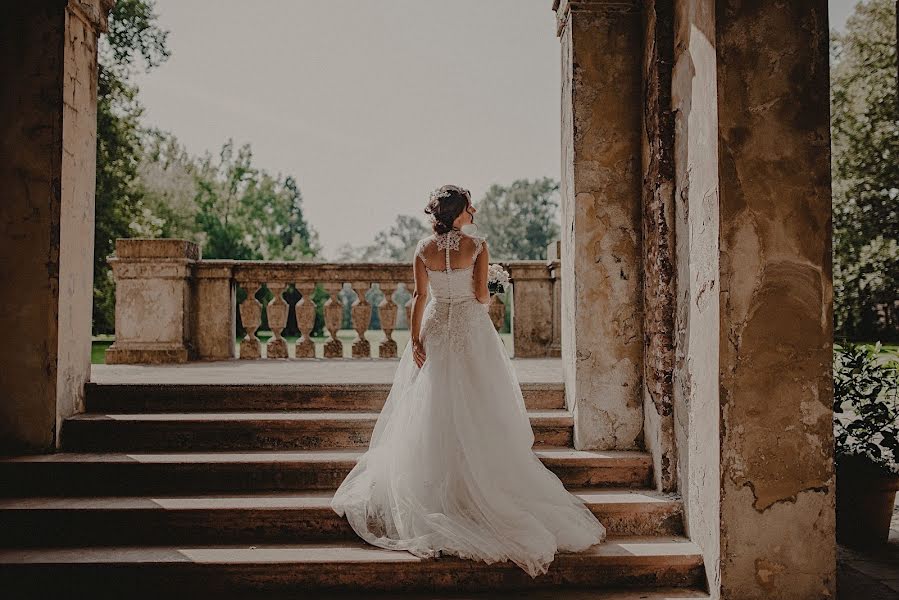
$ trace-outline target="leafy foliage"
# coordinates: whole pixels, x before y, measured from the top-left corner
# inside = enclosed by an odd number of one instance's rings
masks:
[[[487,238],[489,244],[491,259],[504,260],[546,259],[547,246],[560,236],[559,218],[559,183],[549,178],[532,180],[517,180],[509,186],[492,185],[482,200],[476,204],[478,211],[475,217],[481,235]]]
[[[143,194],[138,175],[141,147],[139,120],[143,110],[137,99],[137,89],[130,79],[138,69],[149,70],[163,63],[169,55],[166,43],[167,33],[157,26],[153,0],[118,0],[110,13],[108,33],[101,38],[99,50],[97,136],[97,155],[94,260],[94,296],[93,319],[95,331],[112,332],[114,313],[114,288],[106,258],[113,252],[115,238],[132,235],[131,224],[146,219],[142,203]]]
[[[880,470],[899,474],[899,388],[899,365],[894,361],[883,361],[879,356],[881,348],[879,343],[872,347],[849,344],[834,349],[834,424],[837,460],[841,457],[864,457]]]
[[[198,208],[195,217],[199,241],[202,245],[204,256],[210,258],[269,260],[308,260],[316,255],[319,249],[317,237],[305,220],[302,210],[302,195],[294,177],[274,176],[252,165],[252,150],[248,144],[235,150],[233,143],[229,141],[222,147],[217,163],[207,156],[197,166],[195,203]]]
[[[506,260],[545,259],[547,245],[559,238],[559,184],[550,178],[532,180],[517,180],[509,186],[493,185],[476,205],[478,211],[475,218],[480,235],[489,239],[491,259]],[[393,225],[377,234],[372,244],[359,248],[346,244],[339,249],[339,262],[411,261],[416,244],[419,240],[431,234],[431,230],[419,217],[399,215]]]
[[[899,95],[897,91],[896,10],[894,0],[869,0],[858,3],[844,34],[835,34],[832,43],[832,113],[835,323],[838,334],[851,339],[895,336],[897,331],[894,304],[899,297],[899,252],[896,247],[899,236]]]
[[[231,141],[224,144],[218,156],[192,157],[170,133],[143,129],[140,123],[142,110],[132,76],[138,71],[154,69],[168,59],[167,33],[158,27],[154,0],[118,0],[111,14],[108,34],[101,39],[98,96],[98,120],[94,306],[94,332],[112,332],[114,316],[114,286],[106,260],[113,252],[116,237],[180,237],[200,242],[205,258],[300,260],[313,258],[320,250],[316,234],[305,220],[302,209],[302,194],[294,177],[274,176],[252,164],[252,152],[248,144],[237,149]]]
[[[359,248],[354,248],[348,244],[340,247],[338,261],[343,262],[408,262],[412,260],[414,250],[419,240],[429,235],[431,231],[422,220],[416,217],[407,215],[398,215],[394,224],[376,235],[372,244]]]
[[[132,225],[133,234],[143,237],[160,237],[194,239],[196,233],[197,207],[195,199],[197,192],[197,161],[178,141],[174,135],[155,129],[144,130],[142,156],[137,170],[143,189],[144,212],[153,217]]]

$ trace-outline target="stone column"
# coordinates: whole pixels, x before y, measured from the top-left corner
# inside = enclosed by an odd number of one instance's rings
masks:
[[[671,492],[676,490],[676,454],[674,436],[672,375],[674,359],[674,332],[676,289],[674,251],[674,120],[672,108],[672,69],[674,46],[674,5],[670,0],[644,0],[644,13],[642,165],[643,197],[642,201],[643,309],[644,440],[646,448],[652,452],[656,485],[662,491]]]
[[[0,33],[0,190],[1,255],[0,284],[4,291],[0,312],[6,342],[0,350],[0,384],[5,398],[0,403],[0,452],[46,452],[55,449],[60,420],[83,408],[83,386],[90,376],[95,169],[97,65],[97,37],[106,27],[106,16],[113,2],[107,0],[23,0],[3,3]]]
[[[832,598],[835,594],[834,494],[832,418],[832,307],[828,33],[827,0],[795,0],[788,2],[732,0],[715,4],[719,129],[720,251],[721,553],[722,597],[742,600]]]
[[[562,354],[567,402],[575,417],[575,444],[576,448],[629,449],[642,445],[643,413],[642,407],[641,224],[641,58],[643,50],[642,19],[639,1],[557,0],[554,5],[562,47]]]
[[[194,279],[192,292],[191,327],[193,344],[199,360],[216,360],[235,358],[236,315],[236,286],[233,279],[233,261],[223,260],[197,262],[194,266]]]
[[[715,0],[679,0],[675,3],[674,24],[674,62],[671,100],[674,111],[675,212],[674,223],[676,286],[674,337],[675,354],[672,374],[673,420],[677,454],[677,488],[684,501],[686,533],[702,548],[706,573],[712,598],[717,598],[720,590],[719,439],[720,412],[718,371],[719,323],[719,254],[718,151],[718,125],[715,35]]]
[[[199,259],[199,248],[195,243],[176,239],[118,239],[116,243],[116,256],[109,259],[116,282],[115,341],[106,351],[106,363],[113,364],[182,363],[195,357],[191,342],[191,280],[194,263]]]

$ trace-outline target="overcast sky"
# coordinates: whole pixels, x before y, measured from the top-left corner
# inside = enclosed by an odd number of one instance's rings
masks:
[[[174,133],[192,153],[216,152],[226,139],[252,144],[256,166],[296,177],[302,189],[307,219],[319,233],[328,258],[344,243],[366,244],[400,214],[420,214],[430,190],[448,182],[469,187],[477,200],[491,183],[511,183],[515,178],[559,177],[559,100],[560,60],[550,0],[156,0],[161,26],[170,31],[171,58],[161,67],[138,79],[145,123]],[[832,26],[841,28],[854,3],[850,0],[830,0]]]

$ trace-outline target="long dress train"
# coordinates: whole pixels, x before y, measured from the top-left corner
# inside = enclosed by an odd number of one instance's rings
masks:
[[[449,554],[490,563],[511,560],[534,577],[545,572],[558,551],[580,551],[605,539],[605,529],[580,499],[568,493],[556,475],[544,467],[532,450],[534,438],[514,368],[483,304],[476,300],[473,289],[473,268],[450,269],[449,248],[458,248],[458,239],[443,239],[447,252],[446,271],[429,271],[430,291],[421,326],[421,337],[427,358],[420,370],[415,363],[408,343],[401,357],[388,398],[376,424],[369,447],[335,493],[331,506],[365,541],[382,548],[404,550],[422,558]]]

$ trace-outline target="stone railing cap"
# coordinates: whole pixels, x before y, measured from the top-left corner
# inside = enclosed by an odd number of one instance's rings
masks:
[[[123,239],[116,239],[115,250],[115,257],[119,259],[177,259],[200,260],[200,249],[197,244],[188,240],[176,239],[155,239],[133,238]]]

